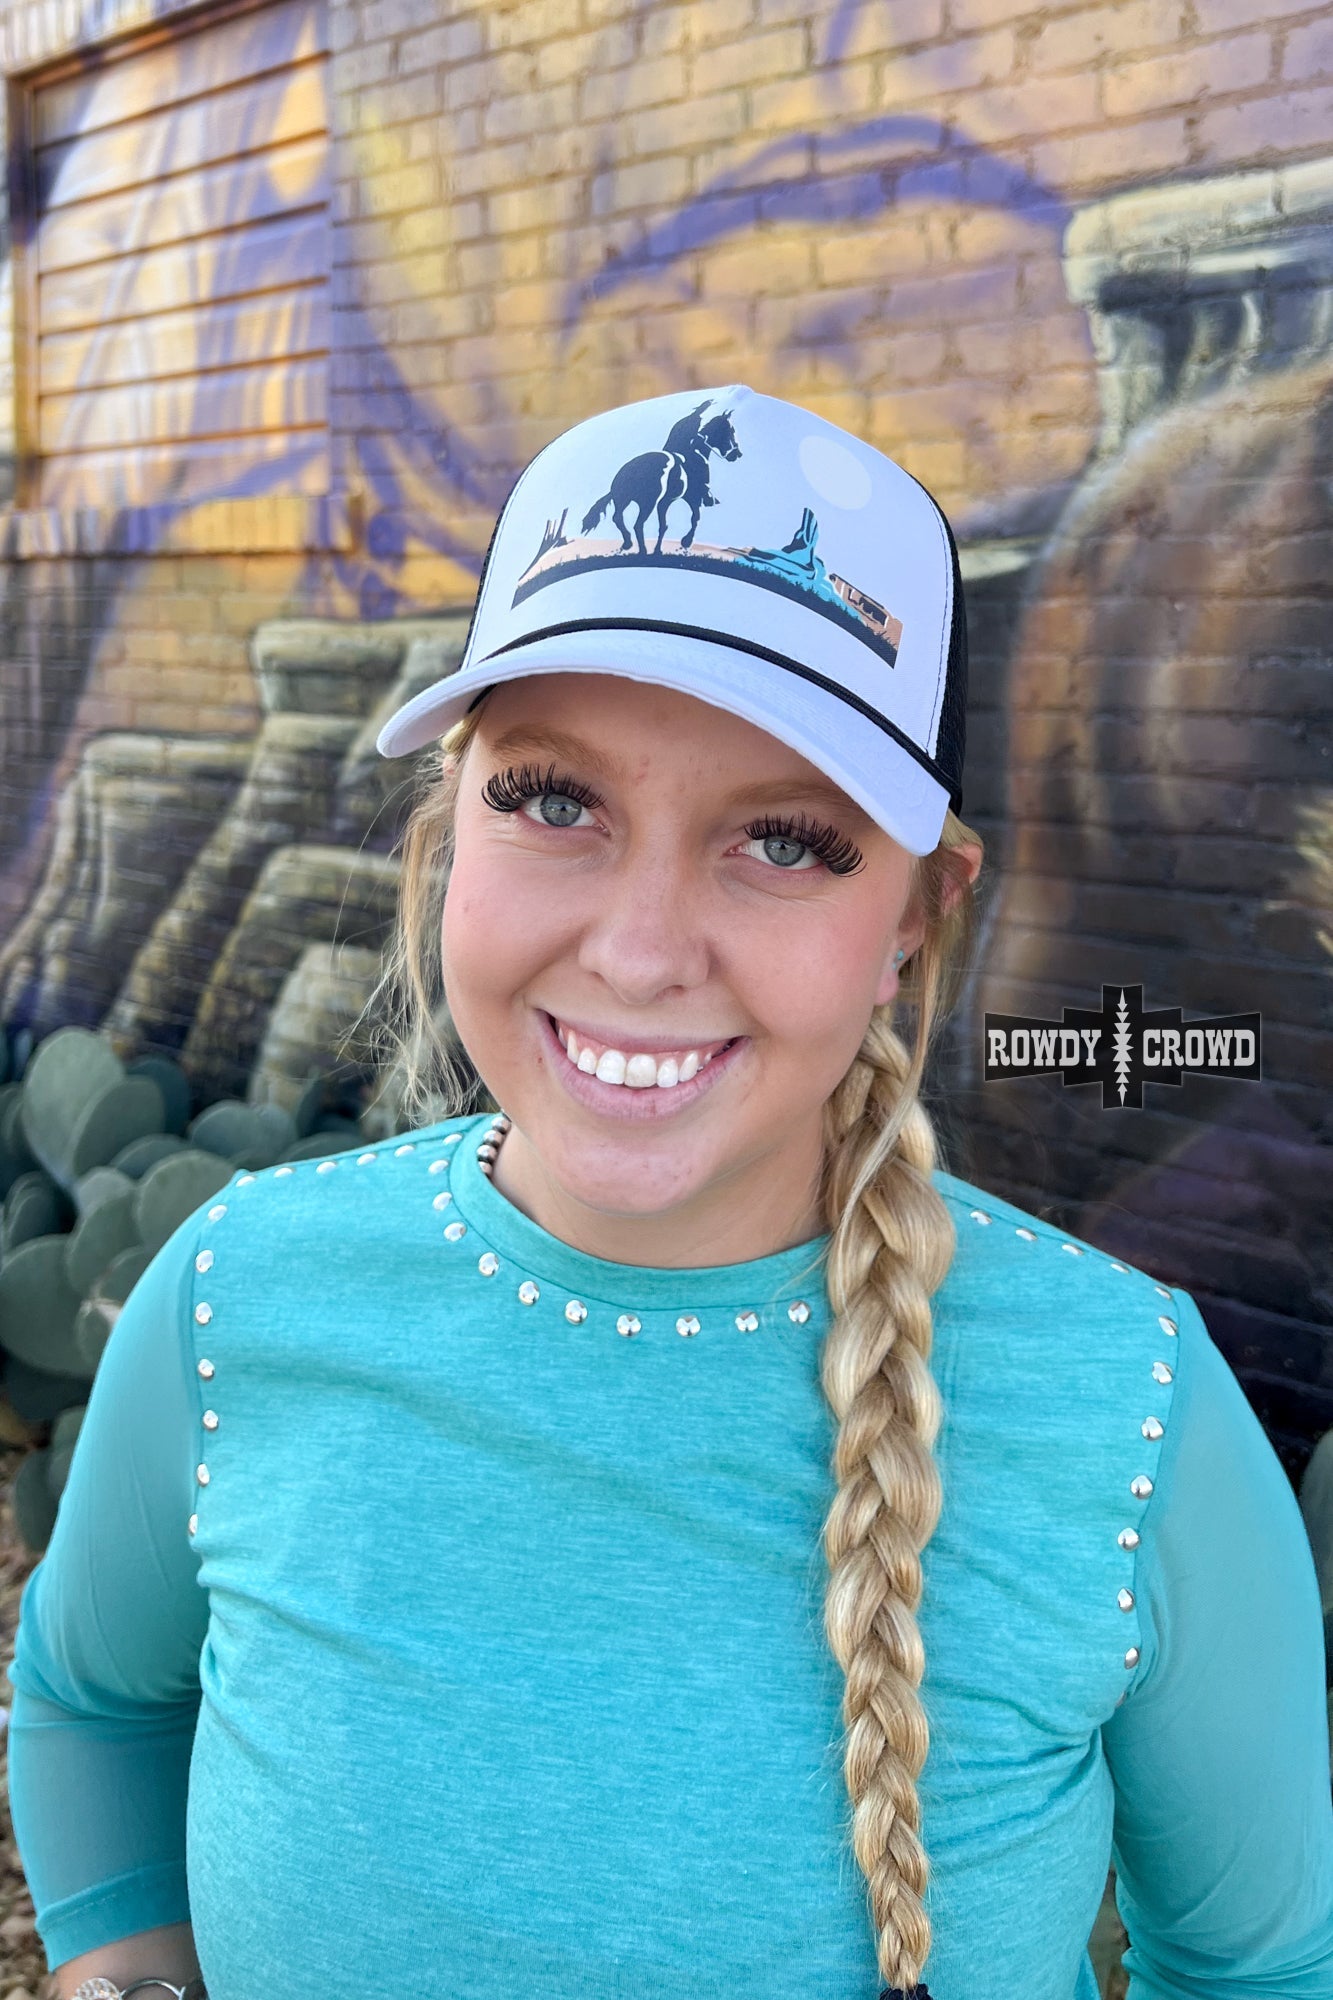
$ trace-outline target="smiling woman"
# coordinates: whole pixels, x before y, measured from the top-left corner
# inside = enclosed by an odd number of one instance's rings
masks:
[[[462,666],[385,725],[386,754],[436,744],[404,843],[399,935],[387,978],[423,1091],[449,1080],[449,1048],[429,1042],[440,998],[500,1113],[449,1117],[362,1152],[239,1177],[162,1250],[117,1322],[94,1387],[49,1553],[26,1594],[12,1675],[12,1812],[45,1943],[66,2000],[115,2000],[95,1980],[204,1975],[211,2000],[439,1992],[479,2000],[1096,2000],[1087,1943],[1113,1856],[1136,2000],[1325,2000],[1333,1986],[1333,1843],[1318,1590],[1292,1493],[1190,1298],[944,1170],[920,1089],[927,1051],[966,966],[982,847],[960,815],[967,642],[953,539],[934,501],[896,465],[806,412],[737,387],[612,410],[554,441],[522,475],[496,526]],[[717,542],[695,539],[707,506],[722,509]]]

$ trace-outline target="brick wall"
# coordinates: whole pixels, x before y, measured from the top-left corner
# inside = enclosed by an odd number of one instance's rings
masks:
[[[577,0],[455,9],[436,0],[330,0],[335,239],[331,421],[350,528],[339,547],[12,562],[3,567],[0,925],[13,925],[43,891],[63,795],[102,731],[249,738],[260,722],[248,637],[263,621],[304,615],[373,621],[465,610],[495,513],[520,465],[561,427],[618,400],[739,380],[805,404],[884,448],[931,486],[959,528],[976,646],[966,815],[987,840],[992,875],[979,971],[960,1013],[941,1114],[964,1170],[1194,1288],[1293,1465],[1333,1416],[1328,1100],[1329,664],[1328,630],[1333,41],[1325,9],[1216,0],[1025,7],[1020,0],[916,0],[902,8],[755,0],[643,5]],[[1265,1083],[1152,1092],[1144,1112],[1107,1113],[1053,1082],[982,1087],[974,1075],[980,1013],[1098,1004],[1103,979],[1143,981],[1146,1004],[1265,1015]],[[0,64],[14,73],[153,18],[147,9],[16,0],[0,13]]]

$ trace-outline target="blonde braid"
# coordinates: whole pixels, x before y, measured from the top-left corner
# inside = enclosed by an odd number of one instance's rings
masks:
[[[912,975],[919,1019],[913,1053],[894,1029],[892,1004],[875,1011],[857,1057],[826,1108],[825,1211],[832,1221],[826,1281],[833,1318],[821,1357],[822,1386],[839,1424],[832,1461],[837,1487],[823,1535],[830,1570],[824,1616],[830,1645],[844,1672],[845,1778],[853,1809],[851,1846],[866,1879],[882,1976],[907,1995],[920,1980],[932,1940],[924,1900],[928,1874],[916,1785],[928,1749],[928,1728],[919,1690],[926,1664],[916,1618],[922,1587],[921,1555],[938,1522],[942,1491],[932,1451],[942,1412],[929,1364],[932,1335],[931,1297],[946,1276],[956,1246],[952,1220],[929,1177],[936,1163],[935,1131],[917,1093],[941,989],[959,978],[957,945],[976,923],[966,885],[952,918],[941,918],[940,883],[952,873],[945,851],[923,863],[928,929]],[[945,848],[974,836],[950,815]]]
[[[844,1674],[845,1776],[853,1808],[853,1853],[866,1877],[883,1976],[909,1996],[929,1954],[930,1928],[923,1901],[927,1878],[916,1786],[929,1741],[919,1689],[925,1662],[915,1616],[921,1593],[920,1555],[938,1520],[941,1487],[931,1453],[940,1418],[939,1398],[928,1366],[932,1329],[929,1300],[950,1268],[955,1240],[947,1208],[929,1181],[937,1154],[933,1128],[918,1095],[932,1029],[962,984],[978,925],[971,882],[952,850],[980,838],[950,812],[935,852],[915,864],[908,902],[925,916],[925,937],[902,978],[902,1000],[917,1010],[912,1054],[893,1027],[894,1004],[876,1010],[855,1061],[826,1106],[823,1199],[831,1225],[826,1281],[833,1318],[820,1360],[824,1391],[839,1424],[832,1463],[838,1486],[823,1533],[830,1570],[824,1617],[829,1641]],[[450,1111],[463,1103],[440,1022],[440,917],[451,851],[457,767],[478,724],[476,710],[444,740],[444,768],[428,763],[425,787],[405,832],[398,928],[377,1002],[385,1008],[410,1106],[434,1090]]]

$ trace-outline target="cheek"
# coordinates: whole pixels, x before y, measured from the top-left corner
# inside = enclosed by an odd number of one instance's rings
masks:
[[[569,921],[568,898],[555,897],[542,873],[514,865],[514,858],[479,840],[476,845],[460,837],[445,901],[441,934],[442,968],[451,1011],[465,1040],[489,1018],[510,1007],[535,975],[561,956],[568,943]]]
[[[844,909],[821,920],[779,925],[761,949],[753,939],[738,973],[749,981],[753,1013],[766,1032],[773,1053],[801,1068],[813,1084],[825,1081],[829,1089],[842,1077],[860,1045],[875,1001],[884,956],[882,903],[850,922]]]

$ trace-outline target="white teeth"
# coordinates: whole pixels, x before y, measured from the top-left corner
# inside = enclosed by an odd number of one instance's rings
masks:
[[[681,1058],[671,1055],[659,1058],[643,1051],[628,1056],[615,1048],[605,1048],[599,1056],[592,1047],[581,1046],[574,1031],[559,1023],[554,1023],[565,1057],[582,1072],[614,1086],[626,1086],[633,1089],[673,1088],[690,1080],[721,1051],[714,1049],[702,1054],[696,1049],[687,1051]]]

